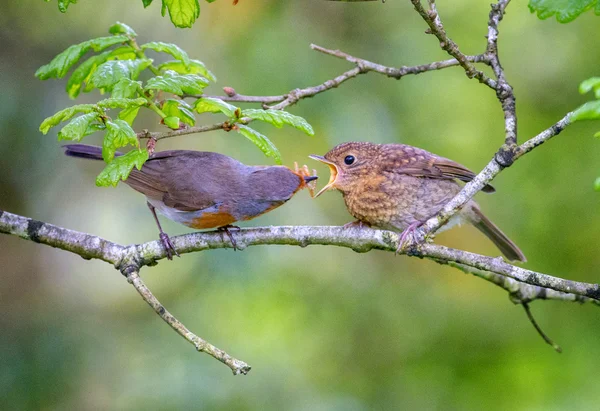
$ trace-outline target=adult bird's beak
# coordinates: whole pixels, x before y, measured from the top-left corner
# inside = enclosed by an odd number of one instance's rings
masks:
[[[318,176],[305,176],[303,177],[306,184],[307,183],[308,183],[318,179]]]
[[[322,194],[324,192],[332,188],[337,178],[338,174],[338,169],[336,165],[322,156],[314,155],[309,155],[309,158],[313,159],[328,165],[330,169],[330,178],[328,184],[319,191],[315,196],[315,198]]]

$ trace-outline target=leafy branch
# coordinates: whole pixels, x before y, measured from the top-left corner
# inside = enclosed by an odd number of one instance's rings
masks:
[[[271,124],[279,128],[287,124],[311,136],[315,134],[309,123],[302,118],[278,109],[242,109],[216,97],[203,97],[203,90],[217,78],[201,61],[190,58],[188,54],[175,44],[152,42],[138,45],[135,30],[122,23],[117,23],[108,30],[113,36],[97,38],[73,45],[36,71],[38,79],[63,78],[79,63],[67,81],[66,90],[70,98],[75,98],[82,92],[97,90],[101,93],[110,93],[110,97],[93,104],[80,104],[62,110],[42,122],[40,129],[45,135],[51,128],[69,120],[58,133],[58,140],[79,141],[96,132],[104,132],[103,147],[103,157],[107,165],[95,181],[98,186],[115,186],[118,182],[127,178],[133,167],[141,168],[151,153],[140,145],[139,138],[149,137],[154,139],[217,129],[234,130],[252,142],[266,155],[281,164],[281,156],[278,149],[266,136],[247,126],[250,121],[257,120]],[[148,109],[160,118],[160,124],[171,130],[172,134],[162,135],[152,134],[147,131],[136,132],[132,127],[141,109]],[[219,127],[195,127],[197,114],[220,114],[228,117]],[[157,65],[145,54],[149,51],[166,54],[173,58]],[[135,149],[122,156],[117,150],[131,145]],[[97,53],[80,63],[81,59],[91,50]],[[194,98],[194,102],[188,103],[183,98]],[[142,75],[148,76],[144,82],[139,79]],[[111,109],[119,112],[111,116]]]

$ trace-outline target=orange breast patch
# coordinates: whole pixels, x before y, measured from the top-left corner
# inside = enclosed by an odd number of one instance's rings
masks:
[[[204,229],[215,228],[224,226],[229,225],[237,221],[235,217],[230,214],[226,212],[218,212],[205,212],[199,217],[194,218],[188,223],[185,224],[191,228],[200,229]]]

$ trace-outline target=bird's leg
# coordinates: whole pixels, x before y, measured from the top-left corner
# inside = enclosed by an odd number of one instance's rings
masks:
[[[398,246],[395,253],[397,255],[402,249],[406,240],[407,240],[409,235],[414,236],[414,233],[417,228],[421,225],[422,225],[422,222],[418,221],[416,221],[412,223],[401,233]]]
[[[371,227],[371,224],[368,223],[364,221],[358,220],[352,222],[344,224],[343,228],[347,229],[352,228],[357,228],[361,229],[365,227]]]
[[[159,237],[166,251],[168,260],[173,260],[173,252],[176,256],[181,257],[175,249],[169,237],[163,230],[157,216],[156,211],[154,206],[147,201],[147,205],[153,215],[153,216],[158,227],[160,232]]]
[[[233,237],[233,236],[230,231],[230,229],[234,229],[238,231],[241,229],[239,226],[229,225],[225,225],[227,226],[218,227],[216,230],[220,232],[222,241],[225,241],[223,234],[224,233],[228,236],[229,240],[230,240],[234,250],[235,251],[239,250],[238,246],[237,248],[237,243]]]

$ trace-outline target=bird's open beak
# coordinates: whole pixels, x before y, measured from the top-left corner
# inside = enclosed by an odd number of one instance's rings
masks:
[[[338,169],[336,165],[322,156],[314,155],[309,155],[309,158],[313,159],[328,165],[330,169],[330,178],[328,184],[319,191],[315,196],[315,198],[322,194],[324,192],[332,188],[337,178],[338,174]]]

